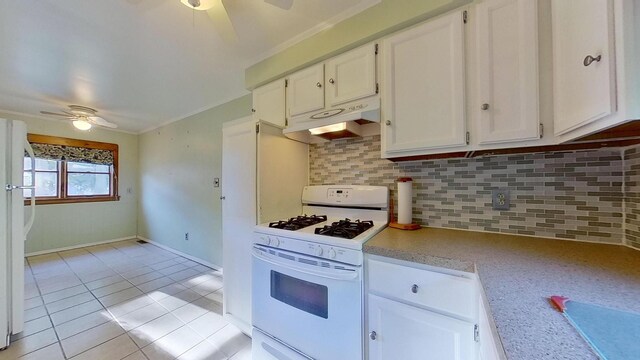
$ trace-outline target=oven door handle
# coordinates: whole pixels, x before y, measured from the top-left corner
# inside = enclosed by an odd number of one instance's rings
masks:
[[[257,259],[278,266],[289,268],[304,273],[315,276],[318,276],[330,279],[348,281],[355,280],[359,275],[357,271],[349,270],[343,270],[326,268],[322,268],[322,270],[317,270],[311,265],[300,264],[296,262],[288,260],[284,260],[272,255],[262,253],[261,251],[254,247],[253,250],[253,256]]]

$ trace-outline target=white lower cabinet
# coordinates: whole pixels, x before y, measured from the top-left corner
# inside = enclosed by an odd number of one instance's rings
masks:
[[[367,360],[393,360],[397,359],[410,360],[476,360],[479,355],[479,297],[477,277],[473,274],[447,270],[414,263],[371,255],[366,255],[365,269],[366,277],[366,329]]]
[[[459,360],[476,359],[476,345],[474,339],[474,324],[396,301],[371,294],[367,295],[369,325],[368,360],[389,360],[393,359],[414,360],[440,360],[444,359]]]

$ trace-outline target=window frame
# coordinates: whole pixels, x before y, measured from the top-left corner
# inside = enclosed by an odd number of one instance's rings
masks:
[[[34,134],[28,134],[27,138],[30,143],[36,143],[58,145],[96,149],[108,150],[113,152],[113,165],[110,166],[110,195],[73,195],[69,196],[67,193],[68,175],[67,160],[58,160],[58,196],[54,197],[36,197],[35,205],[56,204],[98,202],[120,201],[120,197],[118,193],[118,144],[66,138],[53,136]],[[25,206],[30,204],[30,198],[25,198]],[[70,173],[82,173],[73,171]]]

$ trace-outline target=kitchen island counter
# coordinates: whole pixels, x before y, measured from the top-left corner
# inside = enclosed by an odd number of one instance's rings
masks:
[[[387,257],[466,272],[477,272],[496,326],[493,330],[501,340],[507,359],[599,359],[563,315],[550,305],[548,297],[552,295],[562,295],[576,301],[640,313],[640,251],[617,245],[600,244],[438,228],[423,228],[414,232],[388,228],[364,244],[364,252]]]

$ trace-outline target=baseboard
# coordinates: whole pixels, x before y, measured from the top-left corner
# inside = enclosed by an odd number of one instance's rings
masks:
[[[72,250],[92,246],[105,244],[122,241],[135,239],[138,237],[134,235],[132,236],[126,237],[108,240],[96,242],[79,244],[77,245],[71,246],[40,251],[28,253],[25,254],[25,257],[41,255],[57,252]]]
[[[137,238],[145,241],[163,249],[198,263],[211,268],[220,272],[223,273],[223,268],[219,266],[191,255],[185,253],[172,248],[168,246],[149,239],[138,235]]]

